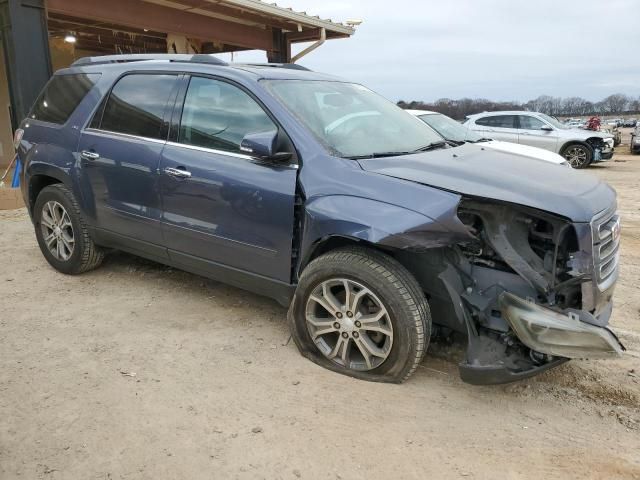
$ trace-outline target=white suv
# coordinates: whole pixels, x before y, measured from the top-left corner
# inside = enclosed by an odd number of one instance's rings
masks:
[[[487,112],[469,116],[464,125],[488,138],[527,145],[546,149],[561,155],[575,168],[583,168],[592,163],[610,159],[613,154],[614,140],[611,134],[591,131],[568,127],[554,118],[542,113],[519,111],[503,111],[499,112]]]
[[[404,110],[408,113],[415,116],[424,122],[446,140],[457,144],[468,143],[481,144],[482,147],[509,153],[516,155],[514,158],[534,158],[548,162],[558,164],[569,166],[568,162],[564,158],[557,154],[543,149],[485,138],[472,131],[453,119],[437,112],[422,110]]]

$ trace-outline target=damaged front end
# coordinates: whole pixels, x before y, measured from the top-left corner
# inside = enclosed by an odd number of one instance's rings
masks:
[[[611,312],[611,299],[618,272],[619,220],[614,207],[596,216],[591,223],[572,223],[563,218],[527,207],[463,198],[456,214],[469,233],[470,240],[425,256],[412,270],[427,287],[435,323],[440,318],[456,318],[443,323],[467,334],[469,342],[465,360],[460,366],[461,378],[467,382],[477,384],[503,383],[529,377],[573,358],[600,358],[618,355],[625,349],[614,334],[606,328]]]

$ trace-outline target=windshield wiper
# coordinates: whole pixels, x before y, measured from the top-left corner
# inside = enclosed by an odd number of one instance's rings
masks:
[[[454,142],[448,141],[440,141],[436,142],[433,142],[429,144],[419,148],[409,153],[419,153],[441,148],[446,148],[452,145],[453,143],[453,146],[457,146]]]
[[[452,145],[457,146],[456,144],[450,141],[440,141],[434,142],[414,150],[410,151],[379,152],[375,152],[370,154],[349,156],[344,157],[344,158],[356,160],[361,159],[370,159],[377,158],[398,156],[415,154],[436,149],[443,148],[447,148]]]
[[[387,157],[406,155],[416,152],[408,151],[398,151],[396,152],[377,152],[369,154],[361,155],[347,156],[343,158],[356,160],[361,159],[367,159]]]

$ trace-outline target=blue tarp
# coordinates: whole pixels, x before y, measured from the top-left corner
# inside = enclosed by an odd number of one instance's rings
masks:
[[[15,168],[12,181],[11,188],[19,188],[20,186],[21,159],[18,157],[15,164]]]

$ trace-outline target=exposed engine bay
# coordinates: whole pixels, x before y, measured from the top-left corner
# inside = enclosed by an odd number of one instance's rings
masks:
[[[562,308],[581,308],[580,280],[589,272],[576,272],[572,266],[572,260],[580,253],[575,231],[570,223],[535,210],[467,201],[462,203],[458,211],[458,216],[475,240],[460,246],[461,253],[472,266],[484,266],[506,272],[519,274],[535,289],[537,302]]]

